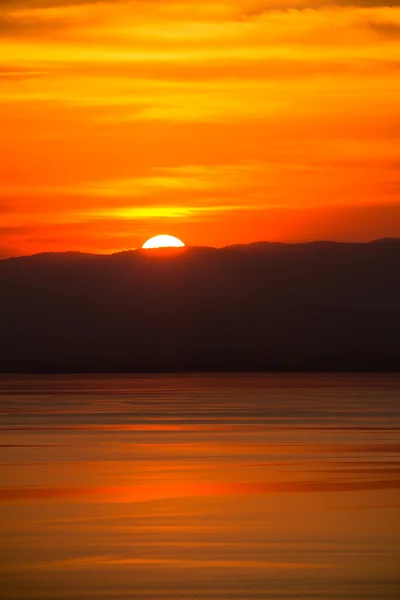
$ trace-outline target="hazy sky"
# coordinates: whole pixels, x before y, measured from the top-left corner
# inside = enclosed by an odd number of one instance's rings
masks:
[[[144,0],[140,1],[50,0],[0,0],[0,256],[58,250],[113,251],[140,246],[149,237],[163,232],[179,236],[189,245],[221,245],[258,240],[298,241],[315,239],[366,240],[387,236],[400,236],[400,1],[379,0]]]

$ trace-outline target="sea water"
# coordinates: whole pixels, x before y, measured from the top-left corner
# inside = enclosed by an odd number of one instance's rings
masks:
[[[386,375],[304,375],[76,376],[0,376],[0,491],[1,545],[0,590],[4,600],[146,600],[357,599],[396,600],[400,594],[400,376]]]

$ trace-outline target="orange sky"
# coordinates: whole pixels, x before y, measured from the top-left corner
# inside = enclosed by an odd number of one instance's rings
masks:
[[[178,236],[188,245],[222,245],[259,240],[300,241],[319,239],[370,240],[379,237],[400,236],[400,8],[398,0],[104,0],[0,0],[0,256],[67,250],[110,252],[141,246],[147,238],[163,232]]]

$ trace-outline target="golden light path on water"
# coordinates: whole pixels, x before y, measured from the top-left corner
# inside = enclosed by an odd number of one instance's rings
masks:
[[[0,515],[2,521],[1,570],[2,587],[6,600],[139,599],[169,600],[176,599],[355,599],[396,600],[400,583],[398,571],[400,486],[400,414],[399,403],[400,377],[390,376],[181,376],[0,377],[1,476]]]

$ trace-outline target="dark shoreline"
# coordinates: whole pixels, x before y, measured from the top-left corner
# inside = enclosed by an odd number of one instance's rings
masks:
[[[133,251],[107,256],[74,253],[41,255],[0,261],[0,373],[94,373],[283,372],[363,372],[400,372],[400,240],[382,240],[362,244],[319,242],[304,244],[279,244],[259,243],[220,249],[186,248],[171,255]]]

